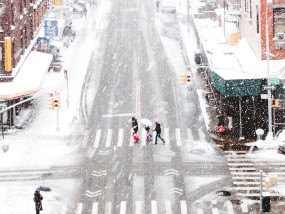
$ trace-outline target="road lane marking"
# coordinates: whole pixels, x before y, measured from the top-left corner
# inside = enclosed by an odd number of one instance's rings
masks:
[[[105,207],[105,214],[111,214],[112,212],[112,202],[106,202]]]
[[[89,131],[85,131],[84,137],[81,148],[85,149],[87,145],[89,139],[90,131],[88,130]]]
[[[142,128],[141,133],[141,137],[142,135],[141,140],[141,146],[146,146],[146,132],[145,128]]]
[[[152,213],[151,211],[152,214],[157,214],[157,201],[153,200],[151,202],[151,209]]]
[[[187,128],[187,136],[189,141],[194,141],[193,136],[191,129]]]
[[[176,142],[178,147],[182,146],[181,137],[181,135],[180,128],[176,128],[175,130],[176,136]]]
[[[136,115],[133,113],[121,113],[119,114],[106,114],[101,116],[107,118],[116,117],[130,117]]]
[[[197,208],[197,214],[203,214],[203,210],[201,208]]]
[[[96,131],[96,135],[94,145],[95,148],[99,147],[99,143],[101,136],[101,129],[99,129]]]
[[[181,210],[181,214],[187,214],[187,205],[186,200],[181,200],[180,202]]]
[[[169,200],[165,200],[165,204],[166,214],[172,214],[171,204]]]
[[[133,135],[132,137],[133,131],[133,129],[131,129],[130,143],[129,146],[134,146]]]
[[[139,80],[137,80],[136,89],[136,112],[135,112],[137,120],[140,121],[140,114],[141,108],[140,110],[141,106],[140,99],[141,81]]]
[[[105,148],[106,147],[110,147],[112,139],[112,129],[108,129],[107,137],[106,142]]]
[[[234,211],[233,206],[230,200],[229,202],[227,199],[226,203],[227,209],[227,214],[234,214]]]
[[[78,203],[77,206],[77,214],[81,214],[82,212],[83,207],[83,203]]]
[[[249,211],[248,210],[248,206],[246,201],[245,200],[241,201],[243,202],[241,205],[242,214],[243,213],[248,213]]]
[[[94,202],[92,208],[92,214],[98,214],[98,202]]]
[[[164,134],[165,144],[168,145],[170,144],[169,132],[169,128],[164,128]]]
[[[136,201],[136,210],[135,214],[141,214],[142,212],[141,213],[142,209],[142,202],[140,201]]]
[[[120,210],[120,214],[126,214],[126,201],[121,201]]]
[[[212,214],[219,214],[218,208],[212,208]]]
[[[206,137],[204,133],[200,128],[198,131],[199,132],[200,140],[202,141],[206,141]]]
[[[124,129],[120,128],[119,131],[118,138],[118,142],[117,147],[122,147],[123,139]]]

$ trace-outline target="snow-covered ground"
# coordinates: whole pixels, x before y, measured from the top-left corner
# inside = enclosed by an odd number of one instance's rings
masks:
[[[74,132],[82,132],[85,130],[77,130],[78,127],[71,126],[72,121],[76,118],[76,113],[82,85],[92,51],[96,50],[97,42],[92,39],[98,30],[106,27],[107,23],[105,19],[105,14],[109,12],[111,1],[97,1],[96,16],[96,26],[90,24],[91,19],[90,8],[86,19],[75,20],[74,22],[78,36],[75,42],[71,44],[69,48],[64,50],[64,68],[68,70],[68,79],[69,91],[67,95],[67,81],[62,72],[57,73],[55,72],[47,73],[44,79],[41,92],[51,92],[56,91],[60,94],[62,107],[59,111],[59,124],[60,130],[56,131],[57,121],[57,115],[56,111],[48,109],[48,100],[46,94],[38,99],[35,112],[36,116],[31,126],[19,131],[8,133],[5,138],[0,140],[0,145],[9,145],[9,149],[5,154],[1,149],[0,158],[0,167],[1,173],[6,170],[8,176],[10,171],[19,170],[42,169],[48,169],[52,166],[79,166],[85,157],[79,152],[82,141],[77,139],[77,141],[72,138]],[[79,198],[81,182],[81,179],[58,179],[54,180],[35,177],[35,180],[25,181],[9,181],[0,183],[0,213],[11,214],[29,214],[34,212],[33,193],[38,186],[47,186],[51,188],[52,192],[41,192],[44,198],[42,214],[60,213],[64,214],[71,210],[75,210],[76,202]],[[263,149],[248,155],[254,158],[253,161],[260,161],[266,163],[266,161],[285,161],[285,156],[277,153],[277,149]],[[179,72],[184,68],[183,62],[176,59],[175,54],[180,52],[180,46],[165,38],[161,35],[162,42],[165,46],[170,48],[166,51],[170,59],[172,59],[172,66]],[[184,40],[184,44],[191,62],[193,62],[193,48],[196,44],[193,39],[193,32],[187,31],[188,27],[180,22],[179,26]],[[209,116],[205,110],[207,104],[202,96],[199,96],[205,123],[209,123]],[[180,5],[177,5],[178,16],[187,14],[186,7],[187,9],[186,1],[179,1]],[[285,194],[285,185],[279,183],[278,190]],[[205,178],[201,185],[212,180],[209,178]],[[158,20],[157,24],[159,29],[162,25]],[[180,73],[177,73],[178,80]],[[69,108],[66,102],[69,101]],[[183,91],[187,94],[187,89]],[[198,94],[203,93],[198,90]]]

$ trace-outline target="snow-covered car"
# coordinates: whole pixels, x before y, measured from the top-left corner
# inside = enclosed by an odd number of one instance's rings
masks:
[[[280,132],[275,135],[277,135],[278,151],[281,153],[285,154],[285,130],[284,130],[280,131]]]
[[[161,12],[164,13],[170,14],[174,14],[176,13],[176,9],[175,4],[173,1],[163,1],[161,5]]]

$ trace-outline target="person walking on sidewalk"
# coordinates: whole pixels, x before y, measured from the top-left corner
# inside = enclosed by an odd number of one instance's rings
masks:
[[[36,190],[34,194],[34,198],[33,199],[35,203],[36,214],[40,214],[40,210],[41,211],[43,210],[42,206],[42,202],[40,202],[44,199],[43,198],[39,191]]]
[[[159,137],[163,142],[163,146],[165,144],[165,140],[161,137],[161,127],[159,123],[157,122],[155,122],[155,129],[152,131],[156,131],[155,144],[157,144],[157,141]]]

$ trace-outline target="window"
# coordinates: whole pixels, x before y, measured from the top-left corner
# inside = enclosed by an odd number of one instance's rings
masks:
[[[259,26],[259,9],[257,5],[256,8],[256,31],[258,35],[259,33],[259,29],[260,31]]]
[[[3,50],[1,46],[0,49],[0,73],[4,73],[3,68],[3,60],[2,55],[3,57]]]
[[[252,19],[252,1],[250,0],[249,5],[249,11],[250,19]]]
[[[274,29],[274,33],[275,37],[278,37],[280,34],[280,38],[282,34],[283,36],[285,32],[285,7],[281,7],[283,8],[274,8],[273,11],[273,15],[274,25],[273,23]]]
[[[2,25],[2,17],[4,9],[4,5],[2,4],[0,4],[0,30],[3,30]],[[0,52],[0,54],[1,54],[1,53]]]
[[[245,13],[247,13],[247,0],[245,0],[245,5],[244,3],[245,9]]]

